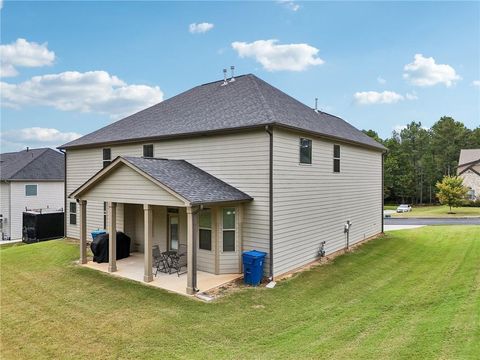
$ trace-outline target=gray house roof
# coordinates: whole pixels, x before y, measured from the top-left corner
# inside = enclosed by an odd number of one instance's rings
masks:
[[[459,166],[460,166],[472,163],[478,161],[480,161],[480,149],[461,149],[460,153],[459,162]]]
[[[252,74],[236,77],[234,82],[229,82],[227,86],[222,86],[223,80],[198,86],[146,109],[61,146],[62,149],[98,145],[110,143],[148,140],[165,137],[184,136],[230,130],[235,130],[273,125],[311,132],[315,134],[375,148],[381,150],[386,150],[383,146],[340,118],[323,112],[317,112]]]
[[[64,181],[64,155],[57,151],[47,148],[40,148],[38,149],[32,149],[15,152],[0,154],[0,176],[1,180],[51,180]]]
[[[197,204],[216,203],[236,201],[249,201],[254,199],[243,192],[195,166],[184,160],[175,160],[152,158],[142,158],[136,157],[122,156],[116,158],[108,167],[100,171],[71,194],[70,196],[75,195],[84,191],[90,187],[93,182],[92,180],[99,175],[104,176],[111,170],[117,166],[119,161],[124,161],[130,164],[135,168],[148,175],[188,201],[193,205]]]

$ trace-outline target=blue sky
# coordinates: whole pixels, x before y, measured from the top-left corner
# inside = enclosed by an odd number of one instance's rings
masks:
[[[394,129],[413,121],[421,121],[427,128],[444,115],[452,116],[470,128],[480,126],[480,2],[474,2],[244,2],[18,2],[4,1],[1,13],[2,76],[1,113],[2,151],[14,151],[26,146],[55,146],[97,129],[133,112],[199,84],[221,79],[223,69],[235,64],[237,74],[252,73],[312,107],[315,97],[319,97],[319,108],[340,116],[358,128],[375,129],[383,137],[389,136]]]

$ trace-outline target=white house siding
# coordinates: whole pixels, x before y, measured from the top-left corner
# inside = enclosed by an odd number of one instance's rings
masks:
[[[3,238],[8,238],[10,235],[10,220],[11,222],[10,215],[10,183],[6,182],[2,182],[0,185],[0,213],[2,216],[3,221],[2,224],[2,228],[0,236],[0,240]]]
[[[64,182],[31,181],[27,182],[21,181],[14,181],[10,183],[10,201],[11,217],[10,222],[11,239],[19,239],[22,237],[23,217],[23,212],[25,208],[32,209],[44,209],[48,208],[55,209],[63,209],[64,205]],[[37,196],[25,196],[25,185],[37,185]]]
[[[269,139],[268,134],[262,130],[231,134],[197,137],[186,139],[174,139],[154,142],[154,157],[173,159],[183,159],[204,170],[233,186],[245,192],[254,198],[253,202],[245,204],[243,236],[243,248],[248,250],[253,249],[268,251],[268,173]],[[102,147],[88,149],[67,150],[67,194],[71,193],[102,168]],[[103,202],[87,201],[87,232],[103,226]],[[142,156],[143,145],[151,142],[133,144],[110,146],[112,150],[112,160],[119,155],[128,156]],[[78,225],[71,225],[67,223],[67,233],[69,237],[75,238],[79,237]],[[123,213],[117,212],[117,221],[123,221]]]
[[[282,131],[275,129],[274,134],[274,274],[279,275],[316,259],[321,241],[326,241],[325,247],[327,254],[334,252],[345,247],[346,239],[344,232],[344,225],[347,220],[351,220],[350,245],[381,232],[382,200],[382,156],[379,152],[360,147],[338,143],[341,147],[341,173],[333,173],[333,142],[298,133]],[[312,165],[299,164],[299,137],[312,139]]]
[[[475,197],[480,200],[480,175],[476,174],[480,172],[480,165],[478,165],[473,167],[473,168],[477,173],[469,169],[459,176],[463,179],[463,185],[474,190],[475,192]]]

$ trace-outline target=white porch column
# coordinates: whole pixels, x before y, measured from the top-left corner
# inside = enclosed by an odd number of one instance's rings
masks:
[[[194,258],[195,254],[194,253],[195,247],[194,249],[195,244],[194,237],[194,227],[193,216],[194,216],[193,212],[192,207],[186,207],[187,219],[187,286],[186,290],[187,294],[192,295],[195,293],[195,288],[196,284],[194,284],[194,278],[196,278],[196,270]]]
[[[80,217],[79,221],[80,237],[80,263],[82,264],[86,264],[87,262],[87,224],[86,213],[87,203],[85,200],[81,200],[78,202],[79,206],[79,211]]]
[[[113,272],[117,271],[116,262],[116,253],[117,255],[116,246],[117,243],[116,238],[116,209],[117,203],[113,202],[108,202],[108,213],[107,217],[108,221],[108,225],[107,225],[109,236],[109,262],[108,271]]]
[[[153,281],[152,266],[152,257],[153,235],[153,225],[152,206],[148,204],[144,204],[144,282],[149,282]]]

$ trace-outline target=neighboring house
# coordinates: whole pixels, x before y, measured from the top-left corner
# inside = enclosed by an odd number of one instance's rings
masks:
[[[459,164],[457,170],[457,175],[463,179],[463,185],[469,189],[468,194],[468,199],[473,200],[480,199],[480,149],[462,149],[460,153]]]
[[[22,226],[23,212],[27,209],[49,209],[56,210],[63,209],[65,204],[64,173],[64,154],[48,148],[28,149],[22,151],[0,154],[1,201],[0,206],[2,239],[22,239]]]
[[[122,230],[133,239],[134,250],[145,253],[145,281],[152,281],[151,262],[152,244],[158,244],[161,250],[177,249],[179,244],[186,244],[188,249],[188,263],[197,265],[188,267],[187,293],[195,292],[196,269],[217,274],[242,272],[241,251],[254,249],[267,252],[265,274],[272,278],[300,267],[317,259],[323,247],[328,255],[346,247],[345,222],[352,222],[348,241],[353,244],[381,233],[383,229],[382,163],[384,147],[340,118],[308,107],[255,76],[250,74],[198,86],[60,147],[66,151],[66,190],[68,195],[67,236],[81,240],[81,263],[87,262],[85,243],[91,231],[98,228]],[[110,257],[109,271],[116,271],[115,259]]]

